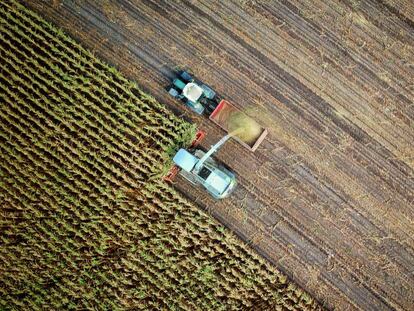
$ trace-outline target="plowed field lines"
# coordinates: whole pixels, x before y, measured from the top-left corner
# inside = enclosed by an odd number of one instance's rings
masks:
[[[0,310],[55,310],[77,309],[122,310],[128,309],[223,310],[241,309],[322,310],[320,305],[273,266],[257,255],[239,239],[160,179],[171,163],[171,156],[181,146],[188,146],[195,136],[195,127],[172,113],[154,99],[144,93],[112,67],[108,66],[67,36],[15,0],[0,4],[0,274]]]
[[[219,139],[223,132],[207,119],[194,116],[179,103],[169,98],[165,90],[176,67],[188,68],[199,78],[269,129],[270,134],[253,155],[235,142],[228,143],[216,156],[236,171],[241,183],[231,199],[216,203],[201,191],[180,180],[176,187],[234,231],[265,257],[275,264],[329,307],[372,310],[410,309],[414,302],[414,209],[414,125],[414,50],[413,1],[299,1],[293,0],[267,1],[119,1],[115,3],[92,1],[66,2],[59,6],[46,5],[41,1],[27,1],[29,5],[43,14],[118,67],[163,102],[200,125],[208,134],[203,145],[208,147]]]

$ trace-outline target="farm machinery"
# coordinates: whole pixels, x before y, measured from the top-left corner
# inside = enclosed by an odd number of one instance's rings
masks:
[[[195,185],[201,184],[214,198],[219,199],[227,197],[234,189],[237,183],[234,172],[223,165],[217,163],[215,159],[212,158],[212,154],[216,152],[231,136],[230,134],[226,135],[206,152],[203,150],[197,147],[200,140],[204,137],[205,133],[199,130],[189,150],[182,148],[174,155],[173,161],[175,165],[165,178],[167,180],[172,181],[172,180],[178,172],[186,179]]]
[[[228,133],[207,151],[197,148],[198,145],[205,135],[204,131],[198,131],[195,139],[189,149],[180,149],[173,158],[174,166],[164,179],[170,182],[179,173],[186,179],[192,183],[202,185],[214,198],[219,199],[227,197],[234,189],[237,183],[235,175],[233,171],[213,159],[212,155],[232,137],[245,147],[251,151],[255,151],[267,134],[267,130],[262,127],[244,113],[229,102],[220,98],[212,88],[200,81],[195,79],[187,71],[182,71],[177,74],[168,90],[170,95],[180,100],[193,111],[200,115],[206,115],[212,121]]]

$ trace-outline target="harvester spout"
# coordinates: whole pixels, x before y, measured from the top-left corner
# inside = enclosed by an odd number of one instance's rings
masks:
[[[197,172],[202,168],[205,161],[223,145],[227,140],[236,135],[237,135],[238,131],[234,131],[226,135],[222,138],[206,152],[202,158],[198,161],[195,167],[195,171]]]

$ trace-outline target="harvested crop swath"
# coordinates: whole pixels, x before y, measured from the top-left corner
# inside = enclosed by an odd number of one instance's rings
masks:
[[[99,60],[61,32],[15,1],[0,3],[1,38],[0,105],[0,198],[1,202],[0,231],[0,309],[164,309],[211,310],[248,308],[255,305],[262,310],[268,308],[313,310],[321,308],[309,295],[287,281],[286,277],[256,255],[229,232],[159,179],[169,164],[171,152],[190,142],[195,130],[193,126],[176,117],[112,68]]]

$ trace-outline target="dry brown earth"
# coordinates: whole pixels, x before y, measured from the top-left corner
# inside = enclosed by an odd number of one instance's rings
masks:
[[[232,141],[219,152],[218,158],[233,168],[239,176],[239,187],[231,199],[216,203],[200,191],[181,181],[177,186],[252,245],[259,252],[330,308],[375,310],[410,309],[414,304],[414,126],[414,5],[412,1],[325,1],[321,0],[239,1],[53,1],[29,0],[24,2],[135,80],[147,91],[176,111],[183,114],[208,131],[205,148],[225,134],[208,120],[196,117],[168,96],[165,89],[175,67],[188,68],[230,101],[268,127],[270,135],[253,155]]]

